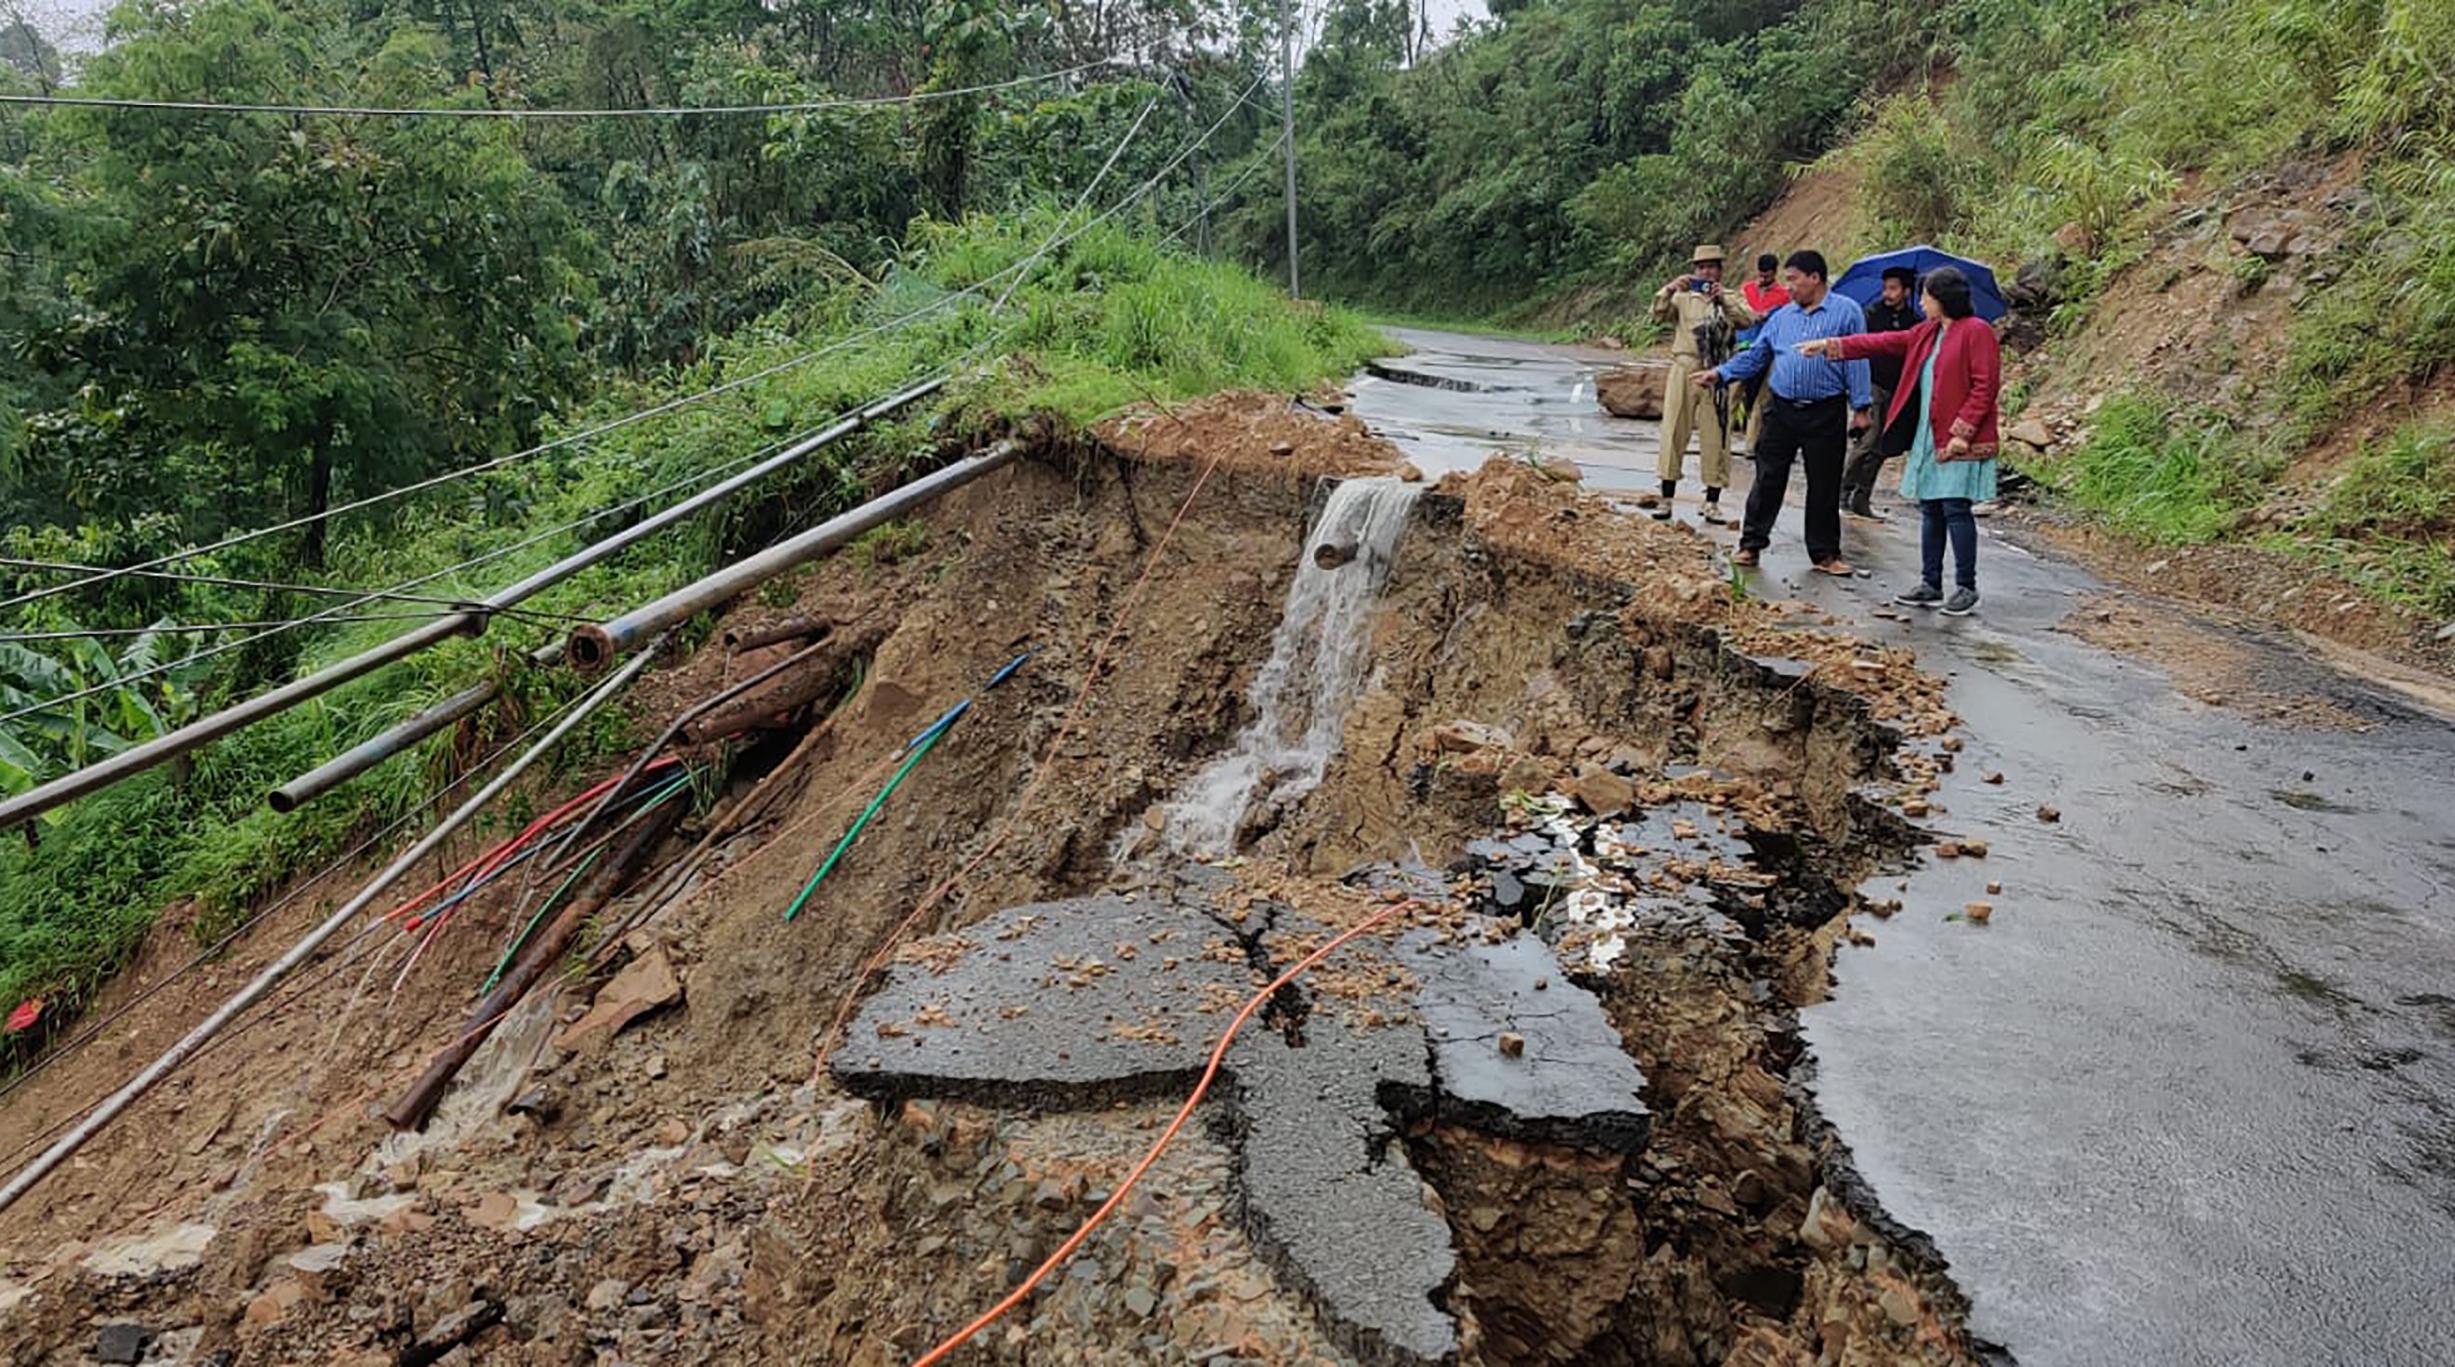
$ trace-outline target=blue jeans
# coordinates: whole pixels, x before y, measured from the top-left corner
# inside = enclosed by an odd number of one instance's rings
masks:
[[[1959,497],[1921,500],[1922,518],[1921,540],[1922,558],[1922,582],[1930,587],[1941,589],[1945,543],[1949,538],[1955,562],[1957,587],[1975,591],[1977,535],[1971,500]]]

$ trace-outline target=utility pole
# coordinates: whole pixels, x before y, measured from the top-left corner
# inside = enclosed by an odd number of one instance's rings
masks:
[[[1289,0],[1278,0],[1282,31],[1282,76],[1283,140],[1285,160],[1285,192],[1289,288],[1290,298],[1301,299],[1298,257],[1296,191],[1296,148],[1293,113],[1293,35]]]

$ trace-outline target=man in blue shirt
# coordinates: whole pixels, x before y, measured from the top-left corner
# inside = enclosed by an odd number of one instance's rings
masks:
[[[1855,571],[1840,555],[1840,509],[1842,474],[1849,433],[1872,422],[1870,369],[1865,361],[1837,362],[1800,356],[1795,349],[1801,341],[1863,333],[1864,315],[1856,301],[1830,292],[1825,259],[1812,249],[1791,253],[1783,272],[1792,300],[1765,320],[1755,344],[1716,368],[1698,373],[1693,382],[1704,387],[1751,380],[1769,369],[1763,430],[1754,448],[1755,477],[1748,496],[1736,564],[1754,566],[1767,545],[1786,494],[1793,462],[1804,462],[1806,473],[1805,542],[1816,571],[1845,578]]]

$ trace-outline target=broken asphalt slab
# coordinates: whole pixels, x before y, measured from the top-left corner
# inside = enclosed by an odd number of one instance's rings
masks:
[[[1416,929],[1395,948],[1376,938],[1352,944],[1339,958],[1387,960],[1395,980],[1421,979],[1415,998],[1369,1013],[1295,987],[1245,1029],[1227,1054],[1224,1126],[1237,1155],[1238,1199],[1249,1229],[1286,1281],[1308,1294],[1329,1336],[1366,1363],[1443,1363],[1457,1360],[1457,1326],[1438,1305],[1457,1268],[1450,1233],[1407,1160],[1398,1121],[1432,1119],[1524,1139],[1623,1154],[1641,1148],[1647,1131],[1641,1078],[1591,996],[1568,982],[1547,946],[1529,935],[1499,942]],[[897,963],[885,985],[864,1004],[830,1067],[847,1091],[876,1099],[946,1097],[988,1104],[1077,1110],[1188,1092],[1234,1009],[1266,982],[1260,938],[1320,931],[1269,905],[1221,906],[1214,874],[1129,901],[1116,894],[1018,907]],[[1514,1056],[1497,1043],[1504,1030],[1526,1042]]]

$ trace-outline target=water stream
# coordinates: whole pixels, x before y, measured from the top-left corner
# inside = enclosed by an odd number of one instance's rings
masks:
[[[1178,854],[1215,856],[1231,852],[1247,811],[1259,800],[1285,806],[1317,786],[1341,741],[1346,714],[1360,687],[1370,648],[1370,619],[1420,487],[1391,478],[1348,479],[1334,487],[1304,549],[1268,658],[1248,691],[1253,716],[1223,755],[1197,775],[1165,809],[1164,844]],[[1353,560],[1330,568],[1317,562],[1323,547],[1354,547]]]

